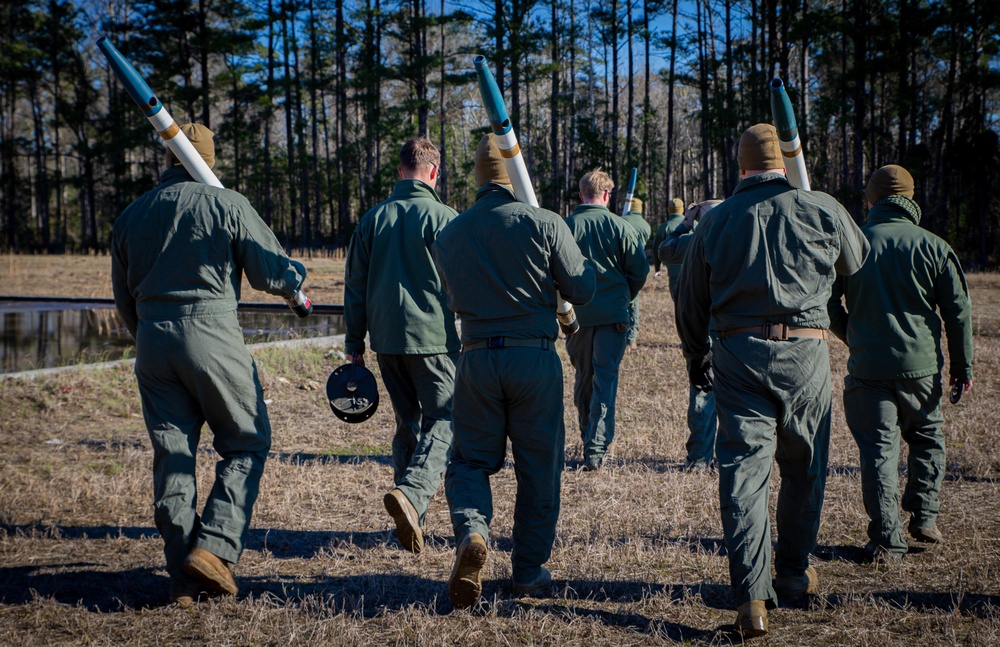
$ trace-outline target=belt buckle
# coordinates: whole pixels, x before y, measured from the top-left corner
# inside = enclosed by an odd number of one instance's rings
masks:
[[[491,350],[505,349],[504,337],[500,336],[488,338],[487,343],[487,348]]]
[[[765,323],[763,327],[763,335],[764,339],[772,341],[788,341],[788,327],[786,324],[778,323]]]

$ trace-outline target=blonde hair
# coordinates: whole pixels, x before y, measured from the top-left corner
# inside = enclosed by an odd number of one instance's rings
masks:
[[[440,165],[440,154],[436,146],[425,136],[419,136],[406,141],[403,145],[400,152],[400,165],[405,168],[415,172],[420,166],[430,164],[436,166]]]
[[[587,198],[593,198],[601,195],[606,191],[611,191],[615,186],[610,176],[605,172],[599,169],[594,169],[584,174],[581,178],[579,184],[580,193]]]

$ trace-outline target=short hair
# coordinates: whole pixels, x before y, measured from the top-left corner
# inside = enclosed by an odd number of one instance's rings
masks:
[[[436,146],[425,136],[419,136],[406,141],[403,145],[400,151],[400,165],[410,170],[417,170],[421,165],[431,164],[437,167],[440,163],[440,154]]]
[[[589,197],[595,197],[600,195],[606,191],[610,191],[614,188],[614,184],[610,176],[602,170],[598,169],[594,169],[584,174],[581,178],[579,184],[579,189],[582,195]]]

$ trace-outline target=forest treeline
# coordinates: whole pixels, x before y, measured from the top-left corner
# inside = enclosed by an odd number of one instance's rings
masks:
[[[484,53],[501,85],[542,205],[565,215],[575,203],[577,178],[587,169],[603,166],[622,184],[632,166],[640,168],[638,195],[646,200],[649,221],[663,221],[666,202],[677,196],[688,202],[729,195],[739,178],[734,155],[740,132],[753,123],[771,120],[767,81],[782,76],[794,104],[813,188],[833,194],[861,221],[863,187],[871,171],[887,163],[903,164],[915,177],[924,226],[948,239],[971,268],[997,264],[1000,164],[1000,6],[996,0],[498,0],[161,0],[41,0],[3,3],[0,13],[0,249],[23,252],[104,250],[113,219],[137,196],[154,186],[163,167],[164,145],[111,73],[95,42],[105,34],[139,70],[178,122],[199,121],[216,131],[217,173],[226,186],[244,192],[287,246],[324,249],[345,245],[358,218],[391,191],[401,142],[426,132],[442,151],[439,195],[459,211],[473,202],[472,153],[488,121],[474,80],[472,56]]]

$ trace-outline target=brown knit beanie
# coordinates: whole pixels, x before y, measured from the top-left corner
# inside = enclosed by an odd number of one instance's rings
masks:
[[[477,188],[489,182],[510,186],[511,182],[505,167],[494,135],[490,133],[482,138],[477,147],[474,164],[474,176]]]
[[[784,163],[776,130],[773,125],[760,123],[750,127],[743,134],[738,145],[738,163],[741,171],[780,169],[784,168]]]
[[[200,124],[192,123],[188,123],[180,126],[180,130],[187,138],[205,162],[209,168],[213,168],[215,164],[214,133],[208,128]],[[168,148],[166,155],[166,161],[168,168],[182,165],[174,154],[172,150]]]
[[[906,169],[898,165],[890,164],[880,168],[873,173],[868,183],[865,193],[867,201],[873,206],[880,200],[888,196],[901,195],[912,199],[914,194],[914,182],[912,177]]]
[[[673,198],[668,205],[668,215],[672,215],[681,214],[685,212],[685,206],[683,200],[680,198]]]
[[[633,198],[629,206],[629,212],[636,212],[640,214],[644,213],[643,212],[643,201],[638,198]]]

